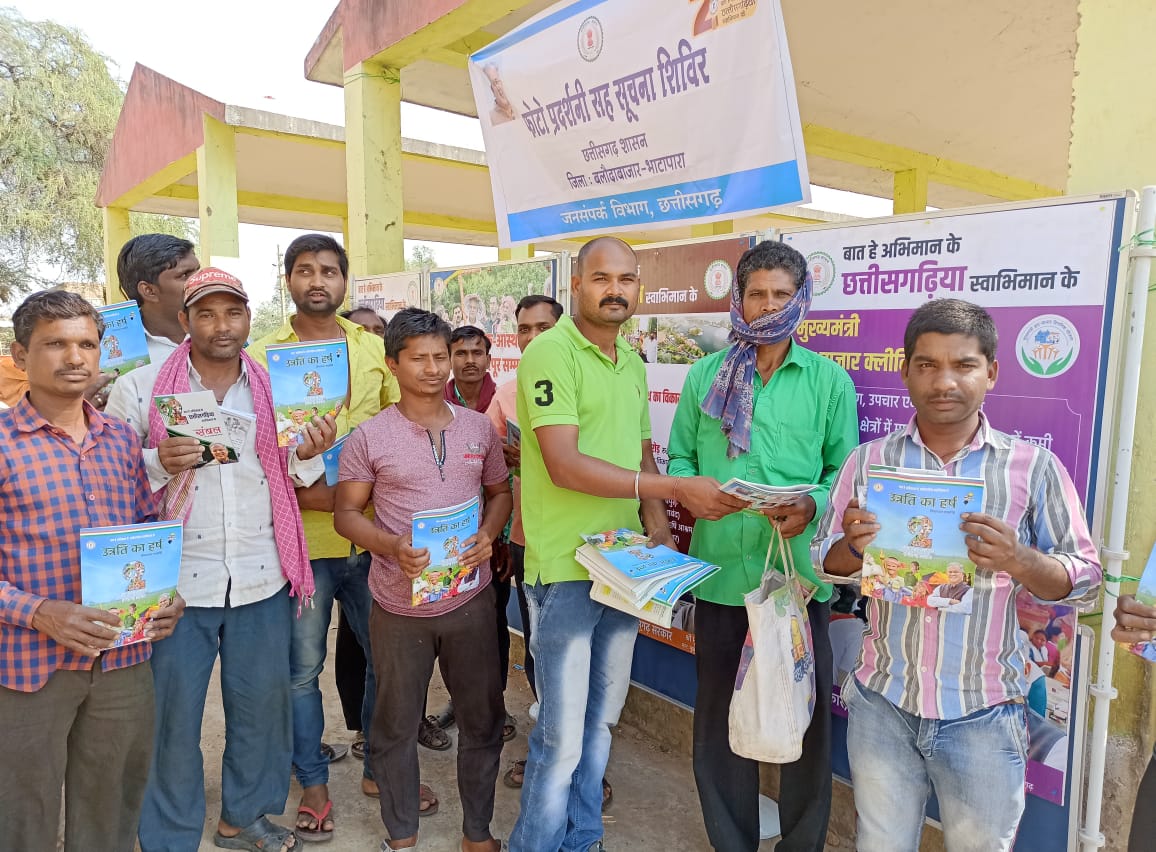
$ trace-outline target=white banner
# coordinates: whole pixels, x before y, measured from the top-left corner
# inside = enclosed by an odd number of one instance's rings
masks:
[[[505,246],[558,237],[633,230],[730,218],[810,199],[794,80],[778,0],[575,0],[554,6],[470,57],[469,67],[491,175],[500,243]]]
[[[397,312],[406,307],[425,307],[422,298],[423,287],[420,272],[408,271],[371,276],[355,277],[351,283],[350,304],[352,308],[367,308],[376,312],[388,322]]]

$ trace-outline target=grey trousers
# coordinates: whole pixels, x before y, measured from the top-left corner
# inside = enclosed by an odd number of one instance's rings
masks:
[[[145,663],[104,673],[98,665],[86,671],[56,671],[39,691],[28,693],[0,688],[0,779],[0,852],[54,852],[57,848],[62,787],[65,801],[65,852],[133,852],[153,744],[154,712],[153,680],[149,663]]]

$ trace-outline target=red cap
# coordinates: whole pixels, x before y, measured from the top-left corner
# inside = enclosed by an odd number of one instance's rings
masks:
[[[240,280],[228,273],[218,268],[212,267],[206,267],[191,275],[186,281],[184,292],[184,304],[186,308],[205,296],[216,293],[226,293],[240,298],[243,302],[248,303],[249,299]]]

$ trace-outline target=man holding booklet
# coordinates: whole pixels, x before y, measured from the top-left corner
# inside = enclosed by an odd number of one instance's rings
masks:
[[[732,753],[728,736],[729,708],[748,626],[744,596],[759,586],[774,526],[784,535],[802,581],[814,592],[808,610],[815,655],[816,710],[804,739],[801,759],[781,767],[779,803],[783,852],[823,852],[831,803],[830,716],[833,664],[828,632],[831,586],[818,580],[810,563],[809,543],[838,467],[857,442],[856,393],[845,369],[792,341],[791,335],[810,307],[811,286],[802,254],[782,243],[765,240],[743,254],[737,266],[731,300],[732,346],[696,362],[689,371],[671,428],[668,473],[675,475],[707,474],[721,480],[739,479],[770,486],[814,485],[806,494],[762,497],[774,505],[695,523],[689,554],[723,567],[695,590],[695,655],[698,680],[694,720],[694,768],[704,820],[712,846],[721,852],[754,852],[759,846],[759,763]]]
[[[302,791],[296,826],[300,834],[314,841],[328,840],[334,831],[333,805],[328,791],[329,761],[335,753],[328,747],[323,751],[324,712],[319,680],[327,655],[327,640],[334,600],[338,600],[367,660],[362,715],[363,730],[368,732],[376,694],[369,643],[368,620],[371,603],[368,584],[370,554],[358,551],[334,529],[333,512],[336,479],[330,476],[296,488],[317,592],[314,606],[292,623],[291,668],[293,715],[293,762]],[[296,309],[280,328],[252,344],[248,351],[256,361],[269,368],[269,347],[278,347],[287,360],[294,349],[344,353],[345,366],[330,367],[345,390],[335,404],[337,439],[398,400],[397,383],[385,366],[382,338],[338,314],[346,296],[349,260],[343,247],[329,235],[307,234],[293,240],[286,250],[284,261],[287,287]],[[306,385],[298,375],[295,387],[299,394],[291,414],[295,422],[308,423],[307,414],[317,402],[333,399],[334,387],[326,380],[327,391],[322,394],[320,381]],[[370,771],[367,751],[363,763],[362,792],[370,797],[379,793]],[[273,378],[275,401],[279,411],[288,400],[276,399],[280,383]],[[307,370],[309,378],[319,380],[318,373]]]
[[[112,648],[123,625],[107,610],[82,606],[80,530],[155,521],[157,508],[137,439],[126,425],[99,413],[83,396],[97,374],[103,323],[95,309],[81,296],[58,289],[30,295],[13,313],[14,362],[27,373],[30,390],[9,409],[0,410],[0,518],[0,728],[4,738],[0,762],[0,848],[16,850],[57,849],[62,785],[65,797],[64,849],[68,852],[119,852],[134,846],[153,742],[154,692],[149,660],[154,647],[149,641]],[[185,605],[180,598],[157,610],[144,636],[155,643],[170,634]]]
[[[381,848],[385,851],[416,847],[420,812],[417,736],[435,658],[457,712],[459,734],[457,766],[464,852],[497,852],[501,844],[490,833],[505,718],[489,561],[492,548],[513,508],[501,443],[486,415],[447,403],[442,395],[450,370],[450,327],[433,313],[409,307],[399,312],[388,325],[385,339],[386,362],[401,388],[401,400],[353,430],[342,452],[334,515],[336,531],[373,554],[368,583],[374,599],[369,625],[378,694],[369,740],[371,765],[380,790],[380,811],[389,836]],[[372,500],[373,521],[364,515]],[[485,504],[479,520],[479,493]]]
[[[115,384],[107,411],[126,420],[145,443],[144,460],[154,487],[163,491],[161,519],[184,520],[184,544],[178,589],[189,605],[173,636],[154,651],[153,668],[157,697],[156,747],[138,836],[143,851],[197,848],[204,828],[205,794],[200,738],[205,700],[214,665],[219,655],[226,738],[222,775],[222,802],[215,843],[227,849],[294,849],[296,835],[265,818],[284,809],[292,756],[292,728],[289,681],[289,644],[294,616],[307,608],[314,589],[307,547],[294,498],[294,486],[312,483],[323,474],[322,453],[334,443],[334,418],[315,418],[297,447],[278,448],[269,374],[242,350],[250,329],[249,299],[239,279],[211,266],[188,277],[180,319],[189,336],[166,361],[130,371]],[[193,435],[177,435],[164,421],[159,402],[172,413],[174,400]],[[204,443],[228,442],[237,461],[204,461]],[[227,427],[220,411],[227,410],[234,427]]]
[[[996,325],[982,307],[960,300],[935,298],[914,311],[905,330],[902,375],[916,413],[907,427],[858,447],[841,467],[812,547],[813,558],[830,580],[857,579],[898,541],[919,558],[920,573],[949,557],[945,577],[918,580],[938,583],[937,596],[963,594],[967,569],[973,571],[970,613],[950,605],[938,610],[920,595],[896,604],[877,597],[868,601],[866,634],[858,665],[842,690],[849,714],[848,749],[858,817],[857,842],[860,852],[913,852],[919,848],[927,798],[936,792],[947,848],[980,852],[1011,850],[1023,811],[1027,742],[1025,711],[1027,653],[1016,620],[1015,596],[1021,586],[1042,600],[1082,604],[1094,601],[1102,572],[1075,488],[1066,470],[1050,451],[994,429],[980,408],[998,376]],[[878,503],[871,498],[899,479],[908,493],[955,490],[933,503],[953,508],[948,519],[924,516],[922,499],[897,531],[893,507],[903,500]]]
[[[510,840],[511,852],[600,849],[602,841],[602,779],[610,752],[611,732],[626,699],[638,618],[592,600],[589,574],[574,557],[583,536],[620,528],[648,534],[654,543],[673,545],[664,500],[679,499],[700,517],[718,518],[747,504],[720,491],[718,481],[710,477],[673,478],[659,475],[651,447],[648,395],[644,364],[618,332],[638,307],[640,288],[638,261],[628,244],[604,236],[587,242],[577,253],[571,284],[575,312],[535,338],[525,351],[517,374],[517,413],[521,431],[522,507],[526,543],[525,578],[533,629],[530,643],[535,662],[535,682],[540,708],[525,768],[521,813]]]

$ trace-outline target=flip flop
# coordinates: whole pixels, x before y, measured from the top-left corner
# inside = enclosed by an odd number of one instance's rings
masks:
[[[423,810],[419,810],[419,817],[427,817],[435,815],[438,811],[440,804],[438,797],[428,785],[420,784],[419,788],[421,801],[429,803],[429,807]]]
[[[293,837],[294,842],[290,849],[295,849],[297,836],[294,831],[272,823],[267,817],[262,816],[243,829],[236,836],[227,837],[216,831],[213,842],[217,847],[252,852],[272,852],[285,848],[286,841]]]
[[[523,786],[526,762],[525,760],[515,760],[509,769],[503,775],[503,784],[508,787],[514,789],[519,789]],[[516,780],[514,776],[521,776],[521,780]]]
[[[322,842],[330,840],[334,833],[333,829],[325,830],[323,826],[326,819],[331,817],[333,808],[333,801],[328,799],[325,805],[319,813],[308,806],[300,805],[297,810],[298,822],[303,814],[315,820],[316,828],[312,829],[296,825],[294,831],[303,842]]]
[[[502,742],[508,742],[517,737],[516,721],[513,716],[507,713],[505,717],[505,721],[503,725],[502,734]]]

